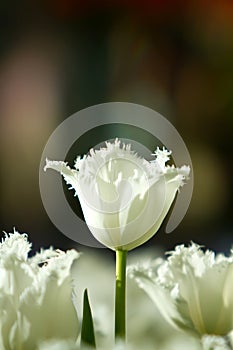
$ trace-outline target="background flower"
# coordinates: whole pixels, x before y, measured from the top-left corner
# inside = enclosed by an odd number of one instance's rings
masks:
[[[170,255],[166,261],[162,261],[156,260],[148,266],[135,266],[130,268],[130,275],[135,278],[141,288],[147,293],[157,306],[162,314],[172,326],[188,331],[200,336],[207,334],[212,335],[227,336],[233,329],[233,301],[232,286],[233,262],[232,255],[228,258],[223,255],[216,255],[210,251],[203,252],[197,244],[192,243],[190,247],[186,247],[183,245],[178,246]]]
[[[202,341],[203,349],[206,350],[231,350],[233,345],[232,340],[231,341],[230,337],[224,337],[213,335],[205,335],[202,337]]]
[[[70,270],[73,263],[79,256],[79,253],[74,250],[64,252],[52,249],[40,250],[42,251],[29,259],[28,256],[31,246],[27,239],[27,235],[15,231],[6,236],[0,245],[0,348],[4,350],[35,349],[38,343],[47,339],[71,339],[76,340],[79,332],[79,324],[76,310],[72,301],[73,291]]]

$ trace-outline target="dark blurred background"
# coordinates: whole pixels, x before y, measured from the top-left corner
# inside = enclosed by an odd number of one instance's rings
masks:
[[[164,234],[164,224],[158,233],[146,246],[159,246],[169,250],[177,243],[195,241],[217,251],[228,251],[233,242],[232,208],[233,182],[232,160],[233,150],[233,2],[229,0],[210,1],[206,0],[185,1],[179,0],[149,0],[101,1],[50,0],[46,1],[1,1],[0,8],[0,152],[1,159],[0,206],[0,229],[9,232],[15,226],[19,231],[29,233],[35,249],[51,245],[62,248],[68,248],[77,245],[58,231],[49,220],[42,204],[39,191],[38,171],[41,154],[48,138],[53,131],[63,120],[79,110],[100,103],[114,101],[131,102],[147,106],[159,112],[172,122],[183,138],[191,154],[195,177],[193,198],[187,214],[177,229],[172,234]],[[85,146],[89,149],[88,137]],[[112,137],[111,125],[108,133]],[[133,131],[129,137],[134,138]]]

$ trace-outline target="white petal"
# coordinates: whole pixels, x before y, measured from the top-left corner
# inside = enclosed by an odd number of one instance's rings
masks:
[[[171,297],[168,291],[167,291],[154,282],[152,278],[151,278],[145,273],[139,270],[131,271],[131,274],[135,279],[141,288],[145,291],[155,304],[162,315],[174,328],[179,329],[179,327],[185,329],[189,328],[189,322],[186,321],[178,311],[177,309],[175,300]]]
[[[213,335],[204,335],[201,340],[201,342],[203,346],[203,350],[231,350],[231,348],[228,343],[226,339],[224,337]]]
[[[48,170],[46,169],[51,169],[55,170],[61,174],[64,178],[67,184],[71,186],[70,187],[69,189],[74,189],[76,192],[77,195],[79,189],[78,174],[79,176],[78,171],[71,169],[65,162],[61,161],[51,161],[47,159],[46,160],[46,164],[44,168],[44,171]]]
[[[164,182],[163,177],[157,182],[151,186],[148,192],[148,201],[138,217],[132,222],[131,226],[131,230],[126,226],[125,233],[125,238],[127,240],[122,242],[125,247],[125,249],[132,249],[137,246],[142,244],[152,237],[158,230],[168,212],[178,190],[179,184],[174,181],[170,182]]]
[[[27,238],[27,234],[19,234],[14,228],[14,232],[9,234],[5,233],[5,237],[0,244],[0,264],[6,266],[16,259],[18,260],[25,261],[31,248],[31,243],[29,243]]]

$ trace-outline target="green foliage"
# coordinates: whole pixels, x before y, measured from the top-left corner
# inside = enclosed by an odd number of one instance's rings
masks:
[[[84,292],[83,303],[83,317],[81,335],[81,345],[84,346],[88,346],[96,349],[95,335],[94,332],[94,326],[91,309],[89,301],[87,289],[86,288]]]

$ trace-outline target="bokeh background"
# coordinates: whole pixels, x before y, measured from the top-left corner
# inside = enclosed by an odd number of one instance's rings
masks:
[[[29,233],[35,249],[51,245],[62,248],[78,246],[57,230],[50,221],[42,205],[39,190],[38,173],[41,154],[48,138],[55,128],[66,118],[77,111],[95,104],[114,101],[130,102],[145,105],[159,112],[172,122],[183,138],[191,154],[195,177],[193,197],[188,213],[177,229],[172,234],[164,234],[164,224],[157,235],[145,245],[170,250],[178,243],[195,241],[217,251],[229,251],[233,240],[232,210],[233,194],[233,173],[232,169],[233,141],[233,6],[232,0],[197,0],[193,1],[171,0],[80,1],[76,0],[48,0],[39,2],[21,1],[1,1],[0,8],[0,155],[1,160],[0,187],[0,228],[10,233],[14,225],[19,231]],[[89,137],[84,142],[85,147],[76,151],[77,154],[89,149],[94,139]],[[108,131],[97,130],[98,139],[105,139]],[[130,137],[137,141],[137,135],[132,131]],[[110,137],[116,132],[109,126]]]

